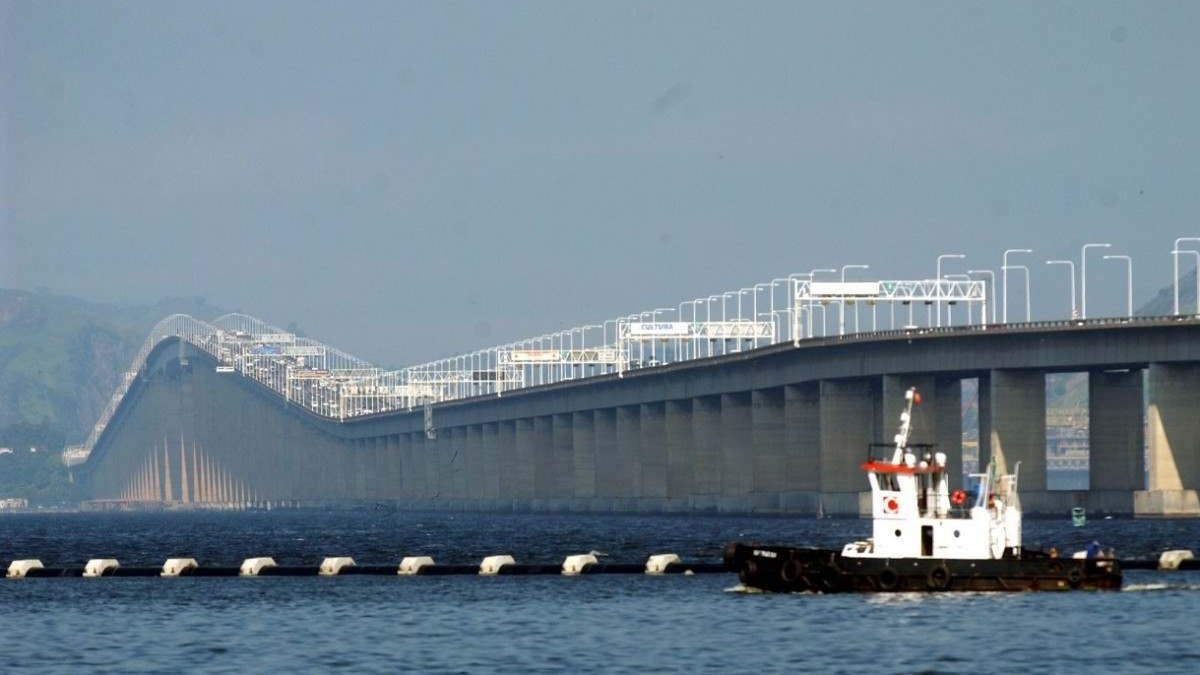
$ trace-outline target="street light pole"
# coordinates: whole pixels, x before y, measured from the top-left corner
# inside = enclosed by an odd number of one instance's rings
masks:
[[[1081,251],[1081,319],[1087,319],[1086,271],[1086,255],[1087,249],[1091,247],[1104,248],[1111,248],[1111,243],[1089,243],[1082,246]]]
[[[936,257],[936,274],[935,278],[937,282],[935,289],[940,290],[941,285],[940,283],[943,277],[941,269],[943,259],[964,259],[966,256],[960,253],[954,253],[950,254],[941,254]],[[941,327],[941,300],[936,300],[937,316],[936,326]]]
[[[1181,251],[1180,246],[1181,242],[1200,242],[1200,237],[1180,237],[1175,240],[1175,244],[1172,251],[1174,266],[1174,315],[1180,315],[1179,274],[1179,267],[1178,256]],[[1198,285],[1200,283],[1200,268],[1197,272]],[[1198,297],[1196,302],[1200,303],[1200,297]],[[1200,314],[1199,308],[1196,314]]]
[[[1186,253],[1196,256],[1195,278],[1196,284],[1196,294],[1194,298],[1197,304],[1195,314],[1200,316],[1200,251],[1187,249],[1181,250],[1176,249],[1171,252],[1174,255]],[[1178,285],[1178,275],[1176,283]]]
[[[1102,259],[1113,260],[1124,260],[1127,265],[1127,317],[1132,318],[1132,258],[1128,255],[1105,255]]]
[[[844,288],[842,293],[843,299],[839,304],[839,335],[845,335],[845,318],[844,307],[845,303],[844,296]],[[850,264],[841,266],[841,282],[845,284],[845,277],[847,269],[869,269],[869,265],[863,264]],[[856,329],[857,332],[857,324]]]
[[[1045,264],[1050,265],[1061,264],[1069,266],[1070,282],[1071,314],[1069,314],[1073,320],[1078,317],[1076,301],[1076,289],[1074,271],[1074,262],[1069,260],[1047,260]]]
[[[991,323],[996,324],[996,304],[995,272],[991,270],[968,270],[968,274],[972,274],[987,275],[989,279],[988,287],[990,287],[992,296],[991,311]],[[985,316],[981,318],[984,323],[987,323],[987,317]],[[985,302],[986,300],[986,288],[985,290]]]
[[[1006,324],[1008,322],[1007,315],[1007,284],[1008,256],[1012,253],[1024,253],[1029,254],[1034,251],[1031,249],[1007,249],[1002,256],[1002,269],[1001,267],[1003,289],[1002,298],[1003,303],[1002,318],[1002,322]]]
[[[815,279],[815,274],[820,273],[836,274],[838,270],[831,268],[817,268],[809,271],[808,274],[810,285],[809,296],[808,331],[808,337],[812,339],[814,330],[813,324],[814,320],[813,316],[815,304],[812,299],[812,291],[811,286]],[[823,324],[822,337],[826,337],[824,305],[822,307],[822,314]]]

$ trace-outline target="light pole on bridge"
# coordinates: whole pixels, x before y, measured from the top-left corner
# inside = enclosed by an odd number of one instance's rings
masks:
[[[989,279],[988,286],[990,288],[992,296],[991,309],[991,323],[996,324],[996,301],[995,274],[993,270],[968,270],[967,274],[987,275]],[[982,316],[981,321],[987,324],[987,316]],[[986,288],[985,290],[985,303],[986,301]]]
[[[1081,251],[1081,314],[1081,319],[1087,319],[1087,306],[1086,283],[1087,279],[1086,272],[1086,254],[1088,248],[1111,248],[1111,243],[1087,243],[1082,246]]]
[[[957,253],[951,253],[949,254],[941,254],[937,256],[936,263],[936,273],[935,278],[938,283],[936,288],[940,289],[940,283],[943,278],[942,271],[942,261],[946,259],[965,259],[965,254]],[[940,299],[936,301],[937,317],[936,326],[941,326],[941,303]]]
[[[1187,249],[1183,250],[1175,249],[1171,253],[1176,256],[1185,253],[1196,256],[1195,278],[1196,284],[1196,293],[1194,299],[1196,303],[1196,309],[1195,314],[1200,316],[1200,251]],[[1176,280],[1176,288],[1178,285],[1178,274]],[[1178,293],[1178,287],[1175,292]],[[1179,313],[1177,308],[1176,314]]]
[[[839,335],[845,335],[845,314],[844,309],[845,301],[844,299],[839,302]],[[841,281],[844,285],[845,281],[846,271],[849,269],[869,269],[869,265],[865,264],[848,264],[841,267]],[[845,298],[844,288],[841,294]],[[857,333],[857,324],[856,331]]]
[[[1078,314],[1076,302],[1076,291],[1074,267],[1074,262],[1070,260],[1047,260],[1045,264],[1050,265],[1060,264],[1069,266],[1071,311],[1070,316],[1073,319],[1078,318]]]
[[[1174,315],[1180,315],[1179,273],[1179,267],[1178,256],[1181,252],[1185,252],[1179,248],[1182,242],[1200,242],[1200,237],[1180,237],[1176,239],[1172,252],[1174,269],[1173,283],[1174,289]],[[1200,262],[1198,262],[1196,274],[1198,287],[1198,291],[1200,291]],[[1200,292],[1195,300],[1198,304],[1197,314],[1200,314]]]
[[[1127,317],[1132,318],[1132,258],[1128,255],[1105,255],[1102,259],[1111,260],[1125,260],[1127,267]]]
[[[1002,265],[1001,269],[1002,281],[1002,300],[1003,304],[1002,315],[1002,323],[1008,324],[1007,311],[1007,270],[1009,269],[1008,260],[1008,256],[1013,253],[1021,253],[1030,254],[1034,251],[1031,249],[1007,249],[1002,256]]]

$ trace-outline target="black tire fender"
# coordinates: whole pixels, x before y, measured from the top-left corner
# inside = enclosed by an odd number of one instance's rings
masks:
[[[899,584],[899,575],[895,570],[889,567],[882,570],[878,576],[878,585],[881,590],[888,591],[895,590]]]
[[[945,590],[950,586],[951,578],[950,572],[944,563],[939,563],[929,571],[926,580],[927,586],[932,590]]]
[[[1069,584],[1073,587],[1077,586],[1083,581],[1083,572],[1081,568],[1077,566],[1073,566],[1066,571],[1066,578]]]

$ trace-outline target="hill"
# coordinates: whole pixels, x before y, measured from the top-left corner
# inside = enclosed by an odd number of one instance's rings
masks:
[[[153,325],[171,313],[184,312],[208,319],[225,312],[207,305],[203,298],[186,299],[172,298],[145,305],[125,305],[97,303],[47,292],[0,289],[0,497],[25,497],[33,501],[52,501],[70,496],[59,454],[65,445],[82,441]]]

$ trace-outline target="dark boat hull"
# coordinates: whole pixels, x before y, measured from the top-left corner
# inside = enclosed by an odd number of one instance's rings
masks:
[[[986,592],[1097,590],[1120,589],[1122,578],[1116,559],[1078,559],[1053,557],[1041,552],[1028,552],[991,560],[912,558],[868,558],[844,556],[839,550],[748,544],[733,542],[726,547],[724,557],[725,568],[737,573],[744,586],[772,592]]]

